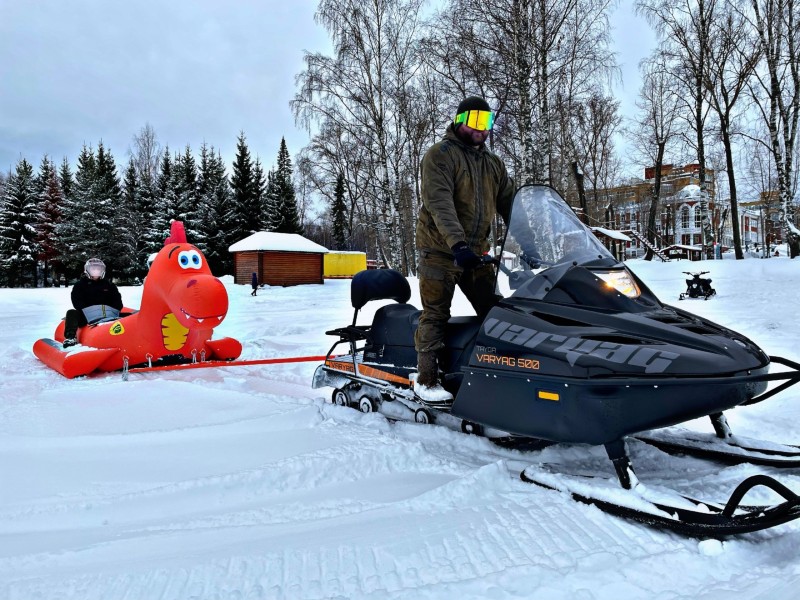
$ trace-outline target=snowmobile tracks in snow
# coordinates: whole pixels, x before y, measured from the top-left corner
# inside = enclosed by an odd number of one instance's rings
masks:
[[[725,504],[702,501],[679,493],[669,488],[645,485],[637,481],[632,491],[621,488],[618,481],[589,473],[572,474],[562,465],[538,464],[526,468],[520,474],[521,480],[547,489],[569,493],[574,500],[595,506],[609,514],[659,529],[699,538],[725,537],[767,529],[800,518],[800,497],[778,481],[766,475],[754,475],[738,484]],[[414,421],[457,429],[453,422],[461,420],[441,411],[429,411],[429,420],[420,421],[405,403],[383,400],[369,402],[369,408],[349,402],[337,403],[335,391],[331,402],[366,412],[380,412],[391,422]],[[792,454],[797,448],[738,438],[742,445],[724,455],[723,450],[698,452],[699,457],[715,459],[723,454],[724,462],[762,464],[768,450],[778,456],[781,451]],[[486,437],[497,446],[524,452],[536,452],[554,443],[544,440],[514,436],[489,437],[479,424],[472,430],[466,430],[462,421],[461,432]],[[678,436],[663,432],[648,432],[635,437],[670,454],[684,454],[683,447],[693,447]],[[784,502],[774,505],[744,505],[740,502],[751,489],[764,486],[784,498]],[[783,466],[798,466],[800,456],[778,457]],[[402,406],[410,413],[404,417],[387,410],[387,406]],[[686,432],[686,439],[703,438],[703,434]],[[717,440],[716,446],[732,447],[730,437],[728,441]],[[668,440],[672,440],[672,452],[667,451]],[[746,444],[754,451],[748,454],[744,449]],[[714,435],[708,434],[710,445]]]
[[[610,514],[660,529],[700,538],[719,538],[762,530],[792,521],[800,517],[800,497],[771,477],[764,475],[754,475],[743,481],[736,487],[725,505],[707,502],[681,495],[669,489],[648,488],[640,483],[631,490],[623,490],[614,484],[613,488],[605,487],[609,480],[586,474],[567,475],[560,467],[545,464],[526,468],[519,474],[522,481],[553,490],[569,493],[574,500],[594,506]],[[783,502],[770,506],[742,505],[741,501],[748,492],[759,486],[767,487],[784,498]]]

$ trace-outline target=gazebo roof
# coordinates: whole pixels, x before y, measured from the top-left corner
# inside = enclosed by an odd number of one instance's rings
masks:
[[[259,231],[231,245],[228,250],[231,252],[252,251],[272,251],[318,253],[328,253],[328,249],[298,234],[293,234]]]

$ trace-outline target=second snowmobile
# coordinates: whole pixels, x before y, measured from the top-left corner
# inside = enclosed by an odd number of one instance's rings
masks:
[[[712,296],[716,294],[716,290],[711,287],[712,280],[701,276],[710,273],[707,271],[693,272],[682,272],[692,278],[686,280],[687,290],[679,295],[679,300],[683,300],[686,298],[691,298],[693,299],[702,297],[706,301]]]
[[[411,295],[408,281],[393,270],[362,271],[353,278],[350,299],[355,310],[352,324],[326,332],[339,337],[314,375],[313,387],[333,387],[332,401],[368,412],[379,411],[391,418],[435,423],[486,436],[499,443],[526,443],[534,447],[554,443],[604,445],[622,487],[631,491],[631,502],[622,502],[617,495],[593,495],[589,479],[532,466],[521,473],[522,480],[569,492],[576,498],[629,518],[693,535],[725,535],[767,528],[800,517],[800,498],[785,486],[764,475],[741,483],[724,507],[679,496],[668,501],[643,497],[624,440],[634,435],[667,451],[771,465],[800,467],[800,449],[793,447],[742,447],[731,433],[722,411],[766,399],[800,380],[800,363],[766,355],[754,342],[731,330],[687,312],[661,303],[639,278],[611,255],[553,188],[539,185],[522,187],[516,194],[509,228],[495,261],[498,267],[496,287],[499,302],[485,317],[454,317],[447,326],[446,350],[440,357],[444,385],[456,398],[450,407],[426,406],[414,393],[411,375],[417,370],[414,334],[420,312],[408,302]],[[647,432],[709,415],[720,441],[709,450],[699,443],[654,436]],[[749,489],[764,484],[786,499],[776,506],[743,507],[739,504]],[[370,325],[357,324],[359,311],[371,300],[395,300],[377,310]],[[539,259],[534,266],[525,263],[518,239],[536,240]],[[789,369],[770,375],[771,362]],[[333,355],[340,344],[348,347],[347,355]],[[767,392],[768,381],[784,382]]]

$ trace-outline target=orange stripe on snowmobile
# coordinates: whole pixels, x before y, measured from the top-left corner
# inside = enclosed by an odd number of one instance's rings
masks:
[[[405,385],[410,385],[409,379],[366,365],[358,363],[358,373],[364,376]],[[348,373],[354,373],[354,366],[352,361],[340,361],[328,360],[324,363],[327,367]]]
[[[410,385],[410,381],[406,378],[384,371],[371,367],[367,365],[359,364],[359,372],[365,376],[406,385]]]
[[[354,367],[352,361],[342,361],[326,360],[325,365],[330,368],[349,373],[355,373]]]

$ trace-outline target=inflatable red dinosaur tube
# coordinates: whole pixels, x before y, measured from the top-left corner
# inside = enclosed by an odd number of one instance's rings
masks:
[[[79,345],[64,349],[60,343],[64,338],[64,321],[56,327],[55,339],[40,339],[34,344],[33,352],[43,362],[68,378],[99,371],[122,370],[126,360],[129,366],[156,361],[165,357],[194,360],[235,359],[241,354],[242,344],[233,338],[211,339],[213,329],[223,321],[228,309],[228,294],[220,280],[213,276],[202,253],[194,246],[187,243],[182,223],[173,221],[170,236],[154,261],[145,280],[140,310],[113,321],[81,328],[78,332]]]

